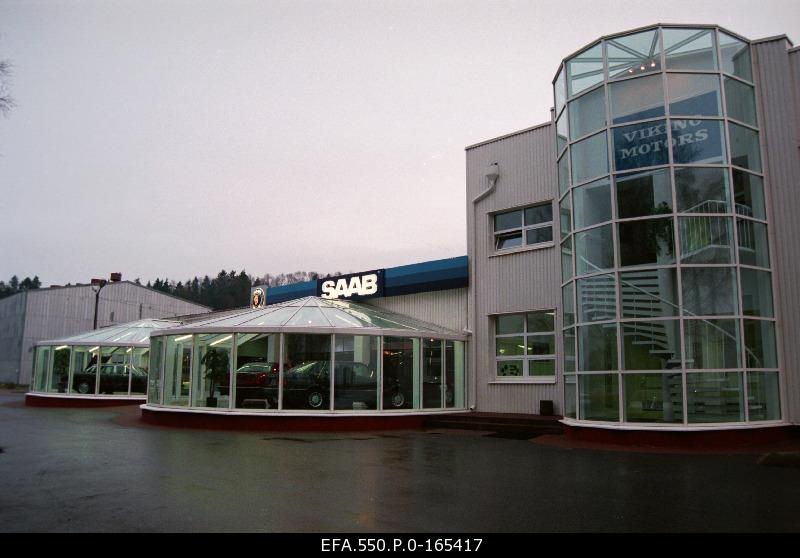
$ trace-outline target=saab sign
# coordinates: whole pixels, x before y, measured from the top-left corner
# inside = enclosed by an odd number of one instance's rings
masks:
[[[360,273],[319,279],[317,283],[317,296],[328,299],[346,299],[357,300],[365,298],[383,296],[384,288],[384,269]]]

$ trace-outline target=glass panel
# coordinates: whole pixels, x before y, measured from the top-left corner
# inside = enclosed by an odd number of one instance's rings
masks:
[[[51,347],[41,346],[36,348],[35,359],[35,364],[33,382],[33,390],[37,392],[45,392],[47,384],[47,374],[50,363]]]
[[[570,184],[570,177],[568,167],[569,155],[565,152],[564,154],[558,162],[558,168],[559,190],[561,196],[568,191]]]
[[[560,154],[562,150],[566,147],[568,139],[567,132],[567,116],[564,112],[556,121],[556,134],[557,154]]]
[[[622,323],[623,361],[623,368],[627,370],[663,370],[681,368],[681,342],[678,319],[661,321]]]
[[[678,315],[678,305],[676,269],[653,269],[651,270],[642,270],[620,273],[620,284],[621,310],[623,318],[645,318]]]
[[[579,375],[580,420],[616,421],[619,419],[619,407],[618,374],[604,374],[600,375]]]
[[[750,320],[744,319],[744,325],[746,362],[747,368],[778,368],[777,360],[774,322],[770,321],[756,320]]]
[[[572,278],[572,238],[567,238],[561,245],[561,254],[562,276],[562,282]]]
[[[532,229],[528,229],[526,232],[526,245],[534,245],[553,241],[553,231],[552,226],[550,226]]]
[[[497,377],[523,377],[523,360],[497,360]]]
[[[517,232],[508,234],[501,234],[496,236],[496,249],[498,250],[511,248],[518,247],[522,245],[522,235],[521,231]]]
[[[330,327],[331,323],[326,318],[320,308],[312,305],[307,305],[297,310],[297,311],[284,325],[289,326],[320,327]]]
[[[69,379],[69,372],[71,353],[69,346],[56,346],[53,350],[53,367],[48,391],[53,392],[66,393]]]
[[[671,120],[672,132],[673,158],[674,164],[716,164],[726,162],[724,135],[721,121],[703,120]]]
[[[235,389],[234,408],[259,409],[278,409],[279,361],[279,334],[238,333],[236,339],[237,347],[234,379]],[[221,392],[227,395],[227,386],[221,386]]]
[[[159,404],[161,397],[161,389],[163,373],[162,353],[164,340],[164,336],[150,337],[151,353],[150,372],[148,386],[148,404]],[[77,366],[72,369],[78,370]]]
[[[530,333],[553,332],[555,329],[555,313],[552,311],[541,311],[539,312],[532,312],[527,314],[527,332]]]
[[[522,227],[522,210],[516,210],[512,211],[501,213],[495,215],[495,232]]]
[[[590,133],[605,127],[606,123],[605,112],[605,89],[601,87],[570,102],[568,107],[570,140],[573,141]]]
[[[663,168],[656,170],[620,175],[616,176],[616,189],[618,212],[618,217],[622,219],[641,216],[666,214],[672,212],[672,192],[669,168]]]
[[[577,379],[575,375],[568,375],[564,377],[564,400],[565,402],[564,417],[572,418],[576,418],[576,407],[577,385]]]
[[[729,263],[733,262],[731,219],[726,217],[703,216],[705,217],[679,217],[679,223],[681,250],[681,262],[698,264],[705,263]]]
[[[330,380],[331,335],[299,334],[284,334],[285,341],[282,395],[282,409],[298,409],[329,410]],[[268,390],[268,395],[274,396]]]
[[[609,91],[612,123],[616,124],[665,116],[663,82],[661,75],[653,75],[610,84]]]
[[[602,132],[572,145],[570,149],[572,176],[572,183],[576,184],[608,173],[608,159],[606,133]]]
[[[614,276],[610,274],[580,279],[577,282],[579,322],[587,322],[616,319],[616,288]]]
[[[562,68],[559,72],[554,83],[554,92],[556,111],[557,115],[560,112],[564,105],[566,100],[566,81],[564,69]]]
[[[687,374],[687,414],[689,423],[704,423],[737,422],[744,421],[743,397],[740,372],[721,372],[717,373],[693,373]]]
[[[445,404],[447,408],[465,408],[465,361],[464,342],[460,341],[445,341]]]
[[[585,325],[578,328],[578,344],[579,370],[587,371],[617,370],[617,337],[616,324]]]
[[[611,269],[614,264],[612,230],[611,225],[607,225],[574,234],[576,246],[576,273],[580,275]]]
[[[732,74],[752,82],[752,70],[750,54],[750,49],[748,44],[732,36],[720,31],[719,36],[721,59],[721,67],[722,71]]]
[[[562,287],[562,303],[564,326],[572,325],[575,321],[575,314],[573,294],[573,283],[570,283]]]
[[[675,168],[675,180],[678,211],[686,213],[729,213],[730,209],[727,170],[720,168],[703,168],[689,167],[689,168]]]
[[[164,405],[175,406],[188,406],[191,376],[191,366],[193,339],[193,335],[166,336],[165,345],[166,343],[164,369]]]
[[[550,377],[555,376],[555,361],[550,359],[545,360],[528,360],[529,376],[536,377],[544,377],[542,376]]]
[[[739,258],[739,263],[747,265],[762,267],[769,267],[770,263],[767,230],[767,225],[760,223],[744,219],[737,219],[738,248]]]
[[[725,77],[724,79],[726,103],[727,115],[730,117],[751,125],[756,126],[757,122],[754,93],[754,88],[731,78]]]
[[[383,410],[419,408],[419,371],[420,339],[393,337],[385,337],[383,355]]]
[[[663,35],[664,47],[666,59],[666,69],[671,70],[717,70],[716,51],[713,38],[714,30],[708,29],[663,29]]]
[[[524,322],[525,318],[523,314],[508,314],[506,315],[500,315],[496,317],[496,334],[500,335],[518,333],[522,334],[524,331]]]
[[[771,277],[769,272],[743,268],[740,270],[741,276],[743,314],[752,316],[769,317],[774,317]]]
[[[571,231],[571,214],[572,216],[571,207],[571,197],[568,195],[563,198],[560,204],[560,228],[562,241]]]
[[[727,369],[740,367],[740,346],[738,324],[737,320],[685,320],[684,325],[686,352],[686,369]]]
[[[197,336],[194,365],[192,370],[193,374],[192,407],[212,407],[229,408],[230,361],[233,339],[233,334],[205,334]]]
[[[527,354],[531,356],[555,355],[555,335],[532,335],[527,337]]]
[[[100,347],[93,347],[77,346],[73,348],[74,354],[73,370],[72,375],[71,393],[77,393],[82,395],[95,393],[95,389],[97,378],[97,363]]]
[[[524,336],[515,336],[513,337],[496,337],[496,356],[516,356],[523,355],[525,351]]]
[[[534,225],[552,222],[553,219],[552,204],[548,202],[549,203],[541,204],[535,206],[529,207],[524,210],[525,218],[525,226],[529,226]]]
[[[653,219],[618,223],[620,267],[655,264],[662,265],[675,263],[673,218],[666,219]]]
[[[761,178],[746,172],[735,169],[733,169],[733,178],[736,213],[740,215],[766,220],[766,214],[763,190],[763,183]]]
[[[780,420],[781,416],[780,407],[780,402],[779,381],[777,372],[747,372],[748,384],[748,408],[750,421]]]
[[[380,338],[375,336],[358,336],[337,334],[335,338],[334,389],[334,410],[378,410],[378,393],[379,363],[378,359]],[[389,385],[384,394],[390,398],[395,395],[396,386]]]
[[[570,328],[563,331],[563,344],[564,366],[564,372],[574,372],[576,369],[576,349],[575,345],[576,341],[575,336],[575,328]]]
[[[721,105],[720,83],[718,75],[693,74],[668,74],[667,79],[670,112],[671,116],[722,116]]]
[[[587,227],[592,225],[611,220],[611,207],[610,182],[608,178],[605,178],[574,189],[573,192],[575,208],[574,215],[576,229]]]
[[[749,129],[731,122],[728,123],[731,146],[731,163],[738,166],[758,172],[762,170],[760,153],[759,138],[758,132]]]
[[[569,97],[575,95],[598,83],[602,82],[604,78],[604,69],[602,51],[602,47],[600,43],[586,50],[566,62]]]
[[[130,360],[130,391],[131,395],[142,395],[147,393],[148,380],[148,376],[150,368],[150,348],[133,348],[129,354]]]
[[[668,157],[666,124],[664,120],[648,122],[613,128],[615,170],[620,171],[629,170],[644,167],[663,165],[668,163]]]
[[[443,364],[442,357],[443,341],[434,339],[423,339],[423,372],[422,395],[422,408],[442,408],[443,384]]]
[[[652,30],[606,40],[610,78],[623,77],[657,71],[661,69],[660,55],[661,51],[657,29]]]
[[[683,399],[682,376],[680,372],[672,374],[624,374],[624,421],[629,422],[666,423],[683,423]]]
[[[98,388],[98,394],[123,395],[128,395],[128,368],[126,347],[101,347],[101,364]]]
[[[682,287],[684,315],[704,316],[717,315],[736,315],[738,307],[735,270],[731,268],[682,268]]]

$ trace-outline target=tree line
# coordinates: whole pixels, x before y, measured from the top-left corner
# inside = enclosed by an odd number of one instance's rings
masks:
[[[183,281],[156,278],[153,282],[147,281],[147,287],[210,307],[215,310],[223,310],[246,306],[249,300],[251,287],[258,285],[269,287],[273,287],[314,280],[327,275],[316,272],[298,271],[291,273],[269,274],[259,277],[254,277],[248,274],[243,270],[237,274],[234,270],[229,271],[221,270],[214,279],[206,275],[201,279],[197,277]],[[342,273],[338,271],[331,275],[339,275]],[[135,282],[140,284],[138,278]]]
[[[32,289],[37,289],[41,287],[41,283],[37,275],[32,279],[28,277],[20,281],[18,277],[15,275],[11,277],[8,283],[0,280],[0,299],[25,291]]]
[[[213,279],[206,274],[202,279],[196,276],[191,279],[176,282],[167,278],[146,282],[146,287],[210,307],[215,310],[223,310],[247,306],[252,286],[258,285],[273,287],[314,280],[327,275],[316,272],[299,271],[291,273],[267,274],[260,277],[253,277],[244,270],[239,272],[221,270]],[[32,280],[28,277],[20,281],[15,274],[8,283],[0,280],[0,299],[28,290],[41,288],[41,283],[37,275]],[[138,277],[133,283],[143,285]],[[341,275],[340,270],[330,275]]]

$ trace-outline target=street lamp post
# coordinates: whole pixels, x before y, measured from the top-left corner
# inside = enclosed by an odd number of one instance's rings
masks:
[[[94,314],[93,329],[97,329],[98,312],[99,300],[99,294],[102,289],[107,283],[107,281],[102,279],[92,279],[92,288],[95,292],[95,301]]]

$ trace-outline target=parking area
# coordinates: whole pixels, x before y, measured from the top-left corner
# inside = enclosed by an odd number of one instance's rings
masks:
[[[25,408],[22,393],[0,393],[0,532],[200,532],[463,532],[800,531],[800,468],[795,460],[763,460],[759,454],[712,454],[643,453],[569,447],[498,437],[476,432],[438,430],[387,432],[296,434],[289,432],[243,432],[209,431],[147,426],[138,421],[139,407],[96,409]]]

